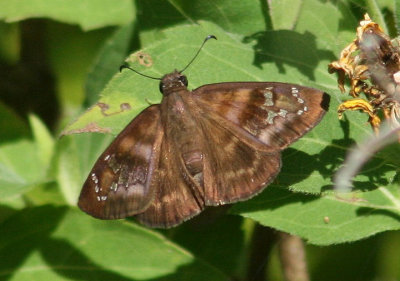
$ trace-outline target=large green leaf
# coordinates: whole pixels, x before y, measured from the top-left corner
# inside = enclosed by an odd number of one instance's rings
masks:
[[[88,75],[85,86],[86,94],[86,98],[85,105],[93,105],[98,99],[101,92],[107,83],[115,73],[115,72],[123,62],[128,53],[129,48],[132,40],[134,23],[132,23],[125,26],[118,28],[110,38],[109,38],[100,51]]]
[[[323,70],[317,69],[318,57],[313,54],[317,51],[312,36],[283,31],[271,32],[270,36],[278,39],[285,36],[297,42],[295,49],[286,47],[283,43],[277,46],[278,42],[273,45],[266,46],[255,56],[255,49],[262,48],[253,44],[242,42],[243,38],[229,34],[213,24],[201,21],[200,25],[188,25],[167,29],[163,32],[167,39],[151,44],[140,52],[151,57],[152,65],[147,68],[136,63],[131,65],[146,74],[160,77],[176,68],[183,68],[194,54],[196,50],[207,34],[215,34],[219,41],[210,41],[203,50],[200,56],[186,72],[189,79],[189,88],[195,88],[204,84],[226,81],[293,81],[297,82],[303,80],[305,85],[314,84],[305,82],[307,76],[314,79],[315,73]],[[102,93],[102,97],[99,101],[103,106],[95,105],[64,131],[66,133],[81,132],[85,130],[103,132],[118,132],[137,114],[148,105],[147,100],[152,103],[159,102],[161,97],[158,88],[158,83],[124,69],[122,73],[116,74]],[[294,51],[298,52],[301,48],[303,55],[298,57],[299,61],[291,61],[284,76],[279,73],[279,68],[286,62],[285,57]],[[278,52],[279,47],[283,57],[276,63],[274,53]],[[320,73],[332,83],[336,82],[335,77]],[[127,103],[130,105],[131,111],[126,109],[120,113],[122,105]],[[321,54],[328,61],[326,52]],[[262,43],[262,39],[256,37],[254,41],[258,40]],[[104,103],[109,108],[105,111]]]
[[[328,245],[358,240],[386,230],[400,230],[400,194],[398,190],[399,180],[370,191],[359,192],[345,196],[339,196],[331,194],[319,195],[309,195],[294,193],[284,189],[271,186],[259,196],[249,201],[235,205],[231,212],[253,219],[265,225],[305,238],[307,242],[318,245]]]
[[[331,96],[331,109],[320,124],[283,153],[283,168],[275,183],[266,191],[252,200],[240,204],[232,211],[256,220],[265,225],[299,235],[312,243],[321,244],[338,243],[360,239],[388,229],[398,229],[398,222],[387,214],[398,211],[391,207],[381,216],[388,216],[386,220],[379,218],[382,222],[380,228],[367,228],[363,226],[372,224],[369,216],[360,216],[357,210],[364,207],[341,200],[336,200],[328,191],[332,189],[332,177],[342,162],[350,145],[360,140],[372,131],[366,122],[368,117],[356,112],[348,113],[344,121],[339,121],[335,111],[341,100],[347,98],[339,93],[335,76],[327,73],[327,64],[338,56],[341,49],[354,39],[357,22],[346,3],[337,6],[310,0],[303,3],[298,13],[298,21],[292,31],[282,30],[262,32],[249,36],[234,35],[209,22],[199,22],[199,25],[184,25],[162,30],[163,40],[151,43],[140,51],[152,58],[152,64],[147,68],[135,62],[132,66],[146,74],[159,77],[175,68],[182,68],[190,59],[206,34],[215,34],[219,41],[209,41],[200,56],[186,72],[189,79],[189,88],[195,88],[203,84],[225,81],[278,81],[298,83],[326,90]],[[115,75],[103,92],[100,101],[103,105],[94,105],[64,132],[99,131],[117,133],[139,112],[148,106],[147,100],[155,104],[161,99],[157,83],[128,71]],[[388,200],[381,202],[382,189],[389,196],[398,197],[389,186],[396,185],[391,179],[397,175],[387,157],[377,154],[355,179],[357,189],[363,191],[360,196],[372,210],[385,209],[394,202]],[[317,221],[324,227],[316,226],[322,231],[303,231],[304,227],[311,230],[309,222],[284,223],[278,218],[291,212],[293,207],[290,202],[311,202],[308,204],[297,204],[294,213],[307,212],[309,206],[318,215],[328,212],[327,216],[335,222],[337,217],[348,218],[349,222],[338,221],[347,225],[348,229],[343,228],[331,235],[331,229],[336,227],[334,223],[325,225],[322,217]],[[254,216],[252,206],[264,198],[285,202],[272,209],[276,212],[272,212],[264,200]],[[286,189],[285,193],[292,201],[283,201],[272,192],[278,188]],[[130,109],[118,114],[122,104],[130,104]],[[342,46],[335,41],[339,36],[343,42]],[[339,231],[347,231],[346,235],[338,236]],[[103,109],[105,104],[109,106],[108,110]],[[336,213],[336,209],[341,209],[342,213]],[[325,239],[315,239],[317,235]]]

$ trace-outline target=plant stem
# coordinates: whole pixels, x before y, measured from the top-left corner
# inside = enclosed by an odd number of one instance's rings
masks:
[[[303,241],[299,237],[282,232],[278,232],[279,240],[279,246],[280,257],[283,273],[286,281],[309,281],[309,277],[307,267],[305,252]]]

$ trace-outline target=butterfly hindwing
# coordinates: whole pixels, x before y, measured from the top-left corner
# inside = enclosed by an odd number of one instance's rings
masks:
[[[220,205],[249,199],[263,190],[267,184],[271,182],[279,172],[281,164],[280,155],[280,151],[268,152],[257,150],[252,146],[244,142],[230,131],[222,126],[214,120],[207,118],[202,118],[201,122],[204,136],[204,184],[206,205]]]
[[[114,140],[98,159],[85,182],[81,192],[78,204],[81,209],[95,217],[103,219],[113,219],[122,218],[136,214],[145,210],[154,198],[157,178],[157,171],[160,154],[160,147],[163,137],[163,131],[161,127],[159,105],[153,105],[141,112]]]

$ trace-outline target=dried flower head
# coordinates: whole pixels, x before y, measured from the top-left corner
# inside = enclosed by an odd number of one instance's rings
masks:
[[[369,122],[376,133],[378,133],[381,120],[381,116],[389,121],[393,128],[399,127],[400,107],[400,51],[398,38],[391,40],[389,36],[385,34],[381,27],[370,19],[369,15],[365,14],[364,18],[357,29],[357,34],[356,39],[342,50],[339,60],[329,64],[329,73],[338,72],[338,85],[341,92],[345,92],[344,82],[347,76],[350,81],[350,89],[349,94],[354,98],[344,102],[338,107],[339,119],[345,110],[361,110],[369,115]],[[359,98],[361,93],[365,94],[366,99]]]

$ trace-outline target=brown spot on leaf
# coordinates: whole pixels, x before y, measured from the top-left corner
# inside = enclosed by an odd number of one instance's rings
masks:
[[[138,61],[139,63],[140,64],[146,67],[150,67],[153,65],[153,61],[150,55],[141,51],[134,53],[131,56],[130,54],[129,58],[125,61],[134,63],[132,62]]]
[[[97,123],[93,122],[92,122],[88,124],[83,128],[70,130],[63,131],[60,136],[68,135],[73,134],[85,133],[89,132],[104,133],[111,133],[111,129],[109,128],[103,128],[97,125]]]
[[[136,53],[136,54],[138,61],[141,65],[143,65],[147,67],[151,67],[153,64],[153,63],[152,59],[150,55],[142,52],[141,52]]]
[[[131,108],[130,104],[128,103],[124,103],[120,104],[120,110],[118,111],[113,112],[109,113],[105,112],[111,107],[109,105],[101,102],[98,102],[96,105],[100,108],[102,115],[106,116],[110,116],[121,113],[124,111],[130,110]]]

